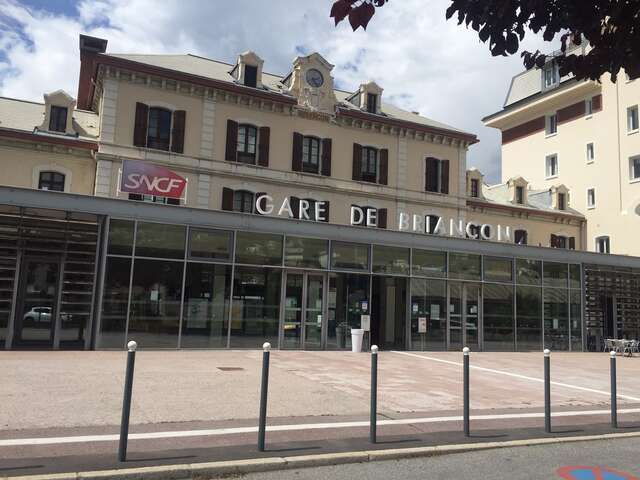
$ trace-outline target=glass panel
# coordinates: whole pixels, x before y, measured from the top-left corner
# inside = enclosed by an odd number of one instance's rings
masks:
[[[516,282],[520,284],[541,285],[541,268],[542,262],[536,260],[518,259],[516,261]]]
[[[449,284],[450,293],[449,291],[449,350],[460,351],[463,347],[462,318],[462,305],[463,285],[459,283],[451,282]]]
[[[264,342],[270,342],[274,349],[278,342],[279,309],[281,290],[281,271],[277,269],[246,267],[236,267],[234,279],[230,346],[236,348],[260,348]]]
[[[319,275],[307,275],[307,285],[306,296],[307,298],[305,316],[305,349],[321,349],[321,343],[323,304],[323,276]]]
[[[485,351],[514,351],[513,287],[507,285],[485,284],[483,294],[483,338]]]
[[[285,246],[285,265],[293,267],[326,269],[328,264],[328,241],[319,239],[295,237],[287,236]]]
[[[190,229],[189,257],[225,260],[231,260],[232,239],[233,233],[229,231],[214,230]]]
[[[125,333],[129,288],[129,284],[131,264],[131,259],[108,257],[106,263],[101,320],[100,336],[98,340],[98,348],[124,348],[125,344]]]
[[[581,299],[582,295],[580,291],[573,290],[569,292],[570,298],[570,322],[571,344],[571,349],[574,351],[582,351],[582,322]]]
[[[53,339],[53,330],[55,325],[57,292],[59,273],[59,263],[36,260],[24,261],[23,284],[21,291],[22,299],[21,305],[22,310],[18,312],[16,320],[16,334],[15,343],[20,344],[37,344],[51,346]]]
[[[542,350],[542,288],[518,286],[516,290],[517,341],[517,347],[518,351]]]
[[[282,265],[282,236],[258,233],[242,232],[238,232],[236,236],[236,262],[245,264],[268,265]]]
[[[551,262],[544,262],[544,287],[567,287],[568,272],[568,268],[567,264],[563,263]]]
[[[407,248],[381,246],[379,245],[373,245],[373,273],[384,273],[407,274],[409,273],[409,258],[410,250]]]
[[[336,273],[329,276],[327,349],[351,349],[351,341],[350,328],[361,328],[361,315],[370,314],[369,303],[369,275],[346,274]]]
[[[465,345],[472,349],[477,351],[479,348],[479,300],[480,286],[476,284],[464,284],[464,288],[466,295],[466,306],[464,322],[466,333]]]
[[[512,259],[492,257],[484,257],[484,279],[489,281],[512,282],[513,276],[512,270],[513,266]]]
[[[157,260],[135,259],[134,265],[128,339],[137,341],[140,348],[155,348],[160,347],[177,348],[181,295],[181,288],[184,266],[182,262],[168,262]]]
[[[286,277],[283,332],[283,339],[282,348],[292,348],[297,349],[301,347],[302,327],[303,303],[304,274],[287,273]]]
[[[581,288],[581,266],[576,264],[569,264],[569,287],[579,289]]]
[[[481,276],[481,258],[479,255],[460,253],[455,253],[451,252],[449,255],[449,272],[450,278],[473,280],[480,280]]]
[[[446,282],[442,280],[430,280],[415,278],[411,280],[411,348],[415,350],[444,350],[446,346]]]
[[[546,288],[544,291],[544,348],[548,348],[553,351],[564,350],[568,350],[569,346],[568,336],[569,334],[567,290]]]
[[[332,258],[331,267],[339,269],[364,270],[369,270],[369,246],[370,245],[340,242],[332,242]]]
[[[109,224],[108,254],[131,255],[132,251],[134,232],[134,221],[111,219]]]
[[[437,277],[446,277],[446,252],[435,251],[416,249],[412,249],[412,271],[414,276],[415,275]]]
[[[184,258],[185,239],[186,235],[184,226],[155,223],[147,223],[139,222],[136,237],[136,246],[135,255],[139,256],[163,258]]]
[[[231,277],[232,266],[223,265],[196,263],[188,263],[185,280],[185,289],[181,338],[181,348],[225,348],[227,344]]]

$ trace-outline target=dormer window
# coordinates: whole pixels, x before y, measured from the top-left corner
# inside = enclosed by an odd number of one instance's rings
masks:
[[[479,180],[477,179],[471,179],[470,188],[470,193],[471,197],[476,198],[480,197],[479,196]]]
[[[377,95],[372,93],[368,93],[367,96],[366,108],[369,113],[377,113],[378,110],[377,105]]]
[[[557,64],[554,62],[549,62],[543,69],[543,83],[544,89],[554,88],[559,82],[559,74]]]
[[[36,128],[39,131],[49,132],[61,134],[78,136],[74,129],[72,115],[75,108],[76,102],[71,96],[62,90],[58,90],[49,94],[44,95],[45,104],[44,117],[42,124]]]
[[[257,85],[257,67],[252,65],[245,65],[244,72],[244,85],[255,88]]]
[[[262,84],[261,80],[262,74],[263,60],[252,51],[248,51],[239,55],[238,57],[236,66],[230,72],[237,82],[248,87],[257,88],[261,88]]]
[[[358,106],[362,110],[374,114],[381,114],[381,98],[383,89],[374,82],[370,81],[360,85],[358,92],[350,97],[349,101]]]
[[[525,191],[523,186],[517,186],[515,190],[515,199],[517,204],[524,204],[524,201]]]
[[[564,193],[558,193],[558,210],[566,210],[566,194]]]
[[[66,127],[67,121],[68,111],[67,107],[58,106],[52,105],[51,108],[49,124],[49,131],[62,132],[62,133],[66,132]]]

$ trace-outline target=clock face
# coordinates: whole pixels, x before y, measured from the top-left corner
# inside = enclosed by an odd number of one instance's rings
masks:
[[[324,81],[322,73],[316,69],[309,69],[306,73],[306,80],[309,85],[316,88],[321,87]]]

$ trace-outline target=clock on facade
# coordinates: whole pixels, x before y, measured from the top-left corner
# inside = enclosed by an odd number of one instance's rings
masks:
[[[319,70],[315,69],[309,69],[306,73],[306,80],[309,85],[316,88],[321,87],[324,81],[323,76]]]

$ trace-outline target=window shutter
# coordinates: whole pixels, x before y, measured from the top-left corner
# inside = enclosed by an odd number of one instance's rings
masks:
[[[254,208],[253,208],[255,213],[258,214],[263,215],[256,210],[257,200],[260,196],[268,194],[265,192],[259,192],[255,194],[254,201]],[[260,205],[260,206],[264,211],[266,207],[265,203],[267,201],[264,198]]]
[[[234,192],[231,188],[223,187],[222,198],[222,210],[229,211],[233,211],[233,202]]]
[[[447,194],[449,193],[449,160],[441,160],[442,165],[441,174],[441,186],[440,193]]]
[[[293,216],[294,219],[299,219],[300,213],[300,198],[292,196],[290,197],[289,197],[291,209]]]
[[[380,157],[379,158],[379,165],[380,169],[379,176],[379,183],[383,185],[388,185],[388,149],[381,149],[379,152]]]
[[[332,147],[332,138],[326,138],[322,140],[322,157],[321,174],[324,176],[331,176],[331,169]]]
[[[185,132],[186,112],[183,110],[177,110],[173,112],[173,126],[171,144],[171,151],[177,153],[183,153],[184,149],[184,136]]]
[[[558,244],[558,240],[556,235],[552,234],[551,233],[550,240],[550,246],[553,248],[557,248]]]
[[[380,208],[382,209],[377,209],[377,224],[378,228],[382,228],[386,229],[387,227],[387,209],[385,208]]]
[[[569,249],[574,250],[575,250],[576,246],[576,241],[575,237],[570,237],[569,240]]]
[[[292,171],[302,171],[302,162],[303,140],[303,135],[297,132],[293,132],[293,137],[292,163]]]
[[[258,160],[258,166],[269,167],[269,154],[270,132],[270,127],[260,127],[259,130]]]
[[[149,108],[145,103],[136,102],[136,108],[134,130],[134,137],[133,142],[134,146],[145,147],[147,138],[148,112]]]
[[[329,201],[325,201],[324,204],[324,220],[322,220],[326,223],[329,223],[330,215],[329,216],[330,208],[330,203]]]
[[[230,119],[227,122],[226,147],[225,160],[230,161],[237,161],[237,155],[238,129],[238,123]]]
[[[353,153],[352,176],[352,180],[360,180],[361,178],[362,149],[362,146],[354,142],[353,147]]]
[[[602,109],[602,95],[601,94],[594,96],[592,99],[592,109],[594,112]]]

